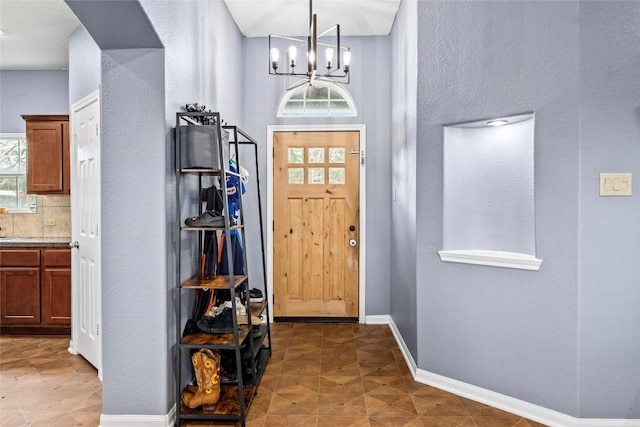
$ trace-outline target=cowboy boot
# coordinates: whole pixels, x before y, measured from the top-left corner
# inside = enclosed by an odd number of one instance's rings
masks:
[[[220,394],[219,374],[220,368],[220,354],[207,349],[202,349],[192,355],[192,362],[198,386],[197,387],[190,385],[186,387],[182,394],[182,400],[185,405],[191,408],[196,408],[203,405],[210,405],[218,402]]]

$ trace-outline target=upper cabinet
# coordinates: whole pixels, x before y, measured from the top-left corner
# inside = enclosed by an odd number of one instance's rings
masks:
[[[69,115],[23,115],[26,125],[26,135],[28,144],[27,189],[28,194],[70,194],[70,155],[69,132]]]

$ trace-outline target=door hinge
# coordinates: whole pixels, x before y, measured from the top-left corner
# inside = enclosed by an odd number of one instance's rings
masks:
[[[96,324],[96,336],[99,336],[99,324]]]
[[[275,147],[272,147],[272,158],[275,158]]]
[[[97,123],[95,126],[96,132],[96,136],[99,136],[99,126]]]
[[[272,231],[275,231],[275,223],[276,222],[272,221]]]
[[[272,305],[275,305],[275,294],[272,294]]]

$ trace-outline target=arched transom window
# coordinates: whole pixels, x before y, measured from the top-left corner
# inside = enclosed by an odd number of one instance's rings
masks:
[[[346,89],[333,82],[315,80],[313,86],[305,85],[285,91],[278,104],[277,117],[325,117],[329,116],[352,117],[357,116],[357,109],[352,97]]]

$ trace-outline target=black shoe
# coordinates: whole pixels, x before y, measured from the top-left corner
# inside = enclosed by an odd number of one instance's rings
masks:
[[[216,333],[233,332],[233,314],[231,308],[224,308],[223,311],[214,317],[210,316],[204,316],[198,321],[197,325],[199,329],[205,332],[210,333]]]
[[[253,326],[252,331],[252,338],[258,338],[263,335],[260,327],[259,325],[257,326]]]
[[[262,293],[259,289],[255,288],[253,288],[249,291],[250,297],[250,302],[254,302],[257,303],[262,302],[264,301],[264,297]]]

